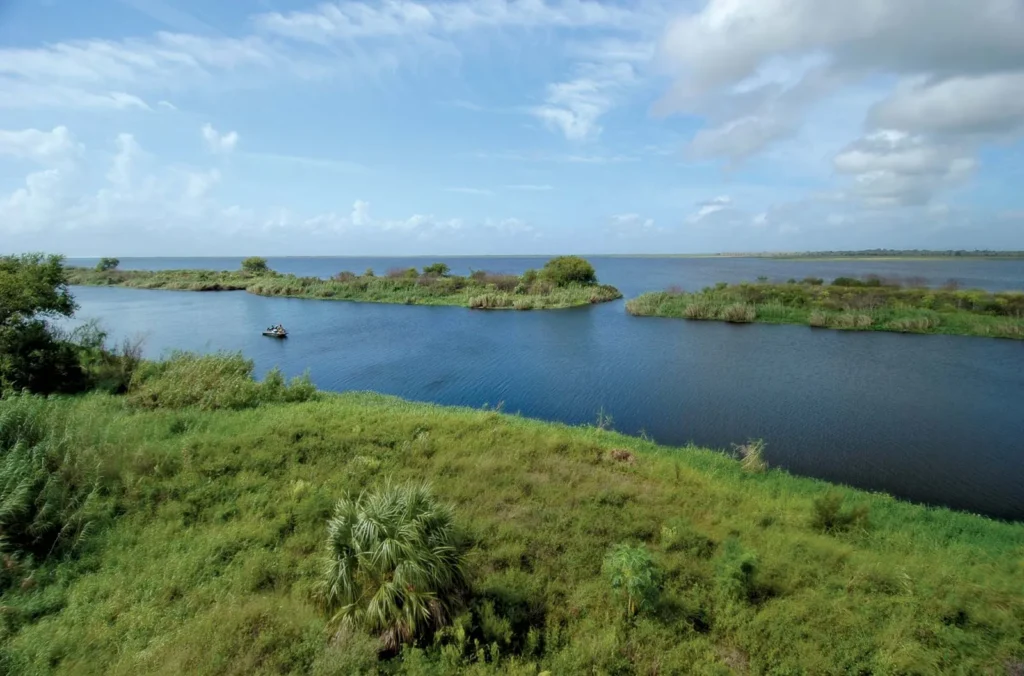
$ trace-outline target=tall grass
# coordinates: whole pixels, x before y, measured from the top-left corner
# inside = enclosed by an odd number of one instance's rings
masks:
[[[72,467],[99,465],[102,482],[61,480],[92,493],[91,508],[102,514],[71,556],[54,557],[32,574],[18,572],[0,596],[0,664],[8,673],[371,673],[378,668],[384,673],[724,673],[741,667],[757,673],[1002,673],[1009,661],[1020,659],[1021,616],[1020,555],[1024,550],[1024,525],[914,505],[769,469],[751,472],[727,455],[690,447],[676,450],[592,427],[569,428],[496,413],[414,404],[374,394],[323,395],[302,403],[263,403],[251,408],[213,407],[191,398],[187,408],[138,408],[112,396],[0,401],[0,417],[17,408],[22,423],[4,425],[6,450],[14,439],[66,439],[60,449],[95,449]],[[325,530],[339,498],[381,488],[387,475],[397,483],[429,481],[438,500],[452,504],[465,541],[468,599],[446,628],[378,664],[377,635],[337,632],[316,599]],[[632,618],[601,573],[602,558],[617,544],[643,545],[660,574],[657,598]],[[242,369],[236,364],[215,381],[228,386]]]

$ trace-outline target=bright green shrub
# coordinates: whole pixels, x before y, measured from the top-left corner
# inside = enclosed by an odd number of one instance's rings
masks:
[[[612,588],[624,599],[626,614],[630,617],[653,608],[657,603],[660,592],[660,573],[648,551],[644,546],[632,546],[625,544],[619,544],[611,549],[604,559],[603,570]]]
[[[580,256],[559,256],[548,261],[542,269],[540,275],[557,286],[566,286],[574,284],[588,285],[597,283],[596,272],[591,264]]]

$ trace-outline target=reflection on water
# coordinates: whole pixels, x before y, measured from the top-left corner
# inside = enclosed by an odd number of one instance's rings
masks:
[[[291,376],[308,369],[319,387],[334,390],[374,390],[413,399],[478,407],[502,402],[506,411],[574,424],[595,422],[599,410],[609,414],[620,432],[645,433],[664,443],[694,443],[723,448],[756,436],[766,439],[768,462],[799,473],[889,492],[912,499],[1019,519],[1024,513],[1024,343],[977,338],[840,332],[793,326],[733,325],[628,317],[621,302],[558,312],[479,312],[458,308],[398,306],[257,297],[243,292],[203,293],[76,287],[82,318],[99,317],[114,336],[145,333],[147,356],[157,356],[169,349],[239,350],[254,359],[261,373],[278,364]],[[882,262],[773,261],[742,259],[644,259],[596,258],[601,279],[621,287],[627,296],[675,283],[692,289],[719,280],[863,273],[918,274],[940,284],[952,276],[983,288],[1020,288],[1024,263],[1013,261],[918,261],[885,263],[898,269],[879,270]],[[271,263],[278,269],[325,275],[344,269],[407,267],[422,260],[285,259]],[[542,259],[452,260],[453,268],[489,268],[514,272],[544,263]],[[259,332],[270,323],[283,323],[291,333],[287,342],[264,337]],[[197,261],[151,261],[152,267],[197,267]],[[209,263],[211,267],[235,267],[238,259]]]

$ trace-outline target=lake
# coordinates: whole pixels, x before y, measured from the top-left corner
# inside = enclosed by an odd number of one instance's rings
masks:
[[[842,332],[795,326],[743,325],[629,317],[620,301],[587,308],[541,312],[480,312],[462,308],[385,305],[259,297],[242,292],[202,293],[75,286],[80,318],[98,318],[113,337],[144,335],[146,356],[157,357],[171,349],[241,351],[255,361],[259,374],[276,365],[292,376],[308,369],[316,385],[325,390],[373,390],[416,400],[475,407],[501,405],[505,411],[572,424],[595,423],[599,415],[610,416],[614,429],[671,444],[691,443],[724,449],[752,438],[764,438],[768,463],[797,473],[893,494],[908,499],[1013,519],[1024,519],[1024,343],[983,338]],[[1024,260],[774,260],[768,259],[591,257],[601,281],[618,286],[627,297],[675,285],[691,291],[721,281],[874,274],[923,277],[936,286],[954,278],[964,286],[998,290],[1024,288]],[[345,269],[358,272],[447,262],[458,275],[476,269],[515,273],[543,265],[544,258],[337,258],[270,258],[274,270],[326,277]],[[237,268],[241,259],[122,259],[123,269]],[[259,332],[271,323],[282,323],[291,333],[286,342],[263,337]]]

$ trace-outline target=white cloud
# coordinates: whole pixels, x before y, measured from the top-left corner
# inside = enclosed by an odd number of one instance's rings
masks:
[[[484,0],[476,2],[416,2],[404,0],[381,3],[347,1],[343,2],[325,2],[315,9],[286,13],[272,12],[255,17],[257,26],[263,30],[290,38],[319,44],[349,42],[354,40],[389,37],[446,36],[478,30],[551,27],[576,28],[609,28],[618,29],[652,25],[653,17],[649,14],[590,0],[522,0],[515,2],[499,0]]]
[[[81,154],[84,147],[75,141],[67,128],[59,125],[49,132],[32,129],[13,131],[0,130],[0,155],[6,155],[29,160],[46,165],[63,163]]]
[[[237,132],[233,131],[221,134],[209,124],[206,124],[202,127],[201,132],[209,150],[214,153],[230,153],[234,150],[238,143],[239,139]]]
[[[707,124],[694,137],[689,149],[696,157],[742,161],[789,137],[799,137],[806,117],[822,99],[856,87],[874,90],[874,102],[862,97],[867,128],[896,130],[916,137],[915,146],[880,152],[848,147],[836,160],[836,170],[855,176],[856,189],[880,203],[902,204],[927,198],[971,173],[970,159],[988,138],[1012,139],[1024,132],[1024,5],[1018,0],[904,0],[898,3],[887,0],[757,0],[709,0],[700,9],[683,13],[670,23],[661,40],[657,60],[675,81],[654,110],[662,114],[680,113],[701,116]],[[946,167],[931,173],[935,180],[925,181],[899,168],[856,171],[854,164],[889,165],[922,161],[925,154]],[[810,152],[820,157],[826,153],[820,148]]]
[[[482,196],[494,196],[494,191],[487,189],[468,187],[450,187],[445,189],[446,192],[460,193],[464,194]]]
[[[533,107],[529,112],[549,126],[562,132],[568,140],[579,141],[595,137],[601,133],[600,118],[614,106],[623,89],[636,81],[636,75],[633,66],[628,63],[621,62],[609,64],[584,63],[577,66],[579,77],[563,82],[548,84],[545,105]]]
[[[700,222],[712,215],[726,210],[730,208],[732,204],[732,200],[729,196],[723,195],[698,203],[698,210],[686,218],[687,222],[691,224],[695,224]]]
[[[903,85],[890,97],[871,110],[871,119],[874,124],[882,127],[949,135],[998,135],[1016,132],[1024,129],[1024,68],[1016,72],[1003,72],[977,76],[964,76],[935,81],[914,80]]]
[[[882,130],[866,136],[851,145],[834,158],[836,171],[853,177],[853,192],[872,206],[899,206],[927,204],[939,191],[962,183],[970,177],[976,164],[972,156],[962,147],[934,142],[896,130]]]

